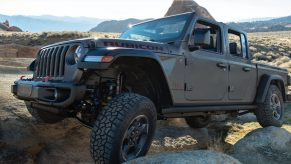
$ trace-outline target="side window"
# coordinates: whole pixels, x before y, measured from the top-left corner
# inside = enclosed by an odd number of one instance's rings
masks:
[[[210,23],[201,21],[197,21],[197,23],[195,25],[193,32],[191,36],[190,44],[193,45],[194,45],[194,32],[198,30],[209,30],[210,32],[210,45],[203,46],[202,45],[200,49],[210,51],[217,52],[221,52],[220,45],[221,38],[220,37],[220,27],[216,25],[214,25]]]
[[[232,56],[245,59],[248,59],[246,47],[246,40],[245,35],[244,35],[240,33],[235,31],[230,30],[228,31],[229,43],[229,51]]]

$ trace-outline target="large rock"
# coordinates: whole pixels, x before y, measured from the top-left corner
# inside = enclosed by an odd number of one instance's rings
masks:
[[[7,58],[36,58],[37,54],[39,50],[40,49],[32,47],[19,45],[13,44],[7,44],[5,45],[0,45],[0,57]]]
[[[171,6],[168,10],[168,11],[165,16],[167,16],[179,14],[189,12],[195,12],[199,15],[203,17],[205,17],[209,19],[215,20],[212,16],[208,11],[208,10],[203,7],[199,6],[195,1],[191,0],[174,0]]]
[[[164,153],[156,155],[143,157],[135,159],[136,160],[129,161],[123,164],[148,164],[152,163],[159,164],[206,164],[241,164],[239,161],[232,157],[217,151],[197,150],[199,151],[183,151],[171,153]]]
[[[9,27],[9,21],[7,20],[4,22],[2,23],[8,27]]]
[[[267,164],[274,164],[291,163],[291,134],[284,129],[275,127],[269,127],[267,128],[263,128],[255,130],[249,133],[242,139],[237,142],[227,153],[228,154],[243,163],[254,164],[262,163]]]
[[[7,31],[18,32],[22,32],[22,31],[19,27],[13,26],[12,26],[8,28]]]
[[[9,28],[8,27],[2,23],[0,23],[0,28],[5,31]]]

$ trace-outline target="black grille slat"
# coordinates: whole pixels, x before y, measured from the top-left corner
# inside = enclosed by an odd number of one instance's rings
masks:
[[[45,50],[42,50],[40,54],[39,60],[41,60],[37,63],[39,63],[38,66],[39,64],[38,68],[37,77],[41,77],[42,66],[43,56],[45,52]]]
[[[55,48],[51,49],[46,58],[47,58],[46,61],[47,59],[46,63],[47,61],[46,66],[46,77],[49,76],[50,76],[50,67],[51,57],[54,50],[54,49]]]
[[[43,77],[45,78],[46,77],[46,73],[47,61],[47,57],[50,51],[50,49],[48,49],[45,54],[43,58],[43,63],[42,76]]]
[[[61,46],[58,51],[56,57],[55,61],[56,65],[55,63],[55,69],[54,73],[55,77],[58,77],[59,76],[59,72],[60,58],[64,48],[64,46]]]
[[[66,46],[63,50],[63,51],[60,57],[60,63],[59,61],[60,64],[59,75],[61,78],[64,74],[65,59],[65,56],[69,48],[69,46]]]
[[[55,48],[53,53],[51,57],[50,70],[50,76],[55,77],[54,71],[54,67],[56,63],[55,62],[55,57],[58,50],[58,46],[57,48]]]
[[[40,73],[40,77],[44,77],[43,76],[44,62],[47,51],[48,50],[45,50],[42,56],[41,68]]]

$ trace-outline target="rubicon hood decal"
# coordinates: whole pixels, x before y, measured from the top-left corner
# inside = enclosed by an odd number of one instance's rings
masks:
[[[101,38],[97,40],[97,47],[114,47],[131,48],[136,49],[147,50],[157,52],[168,53],[168,51],[167,46],[162,43],[153,42],[143,41],[128,40],[122,39],[105,39]]]
[[[140,49],[155,50],[159,51],[163,51],[163,47],[150,45],[140,44],[127,43],[119,42],[121,43],[117,42],[113,42],[103,41],[104,46],[120,47],[133,48]]]

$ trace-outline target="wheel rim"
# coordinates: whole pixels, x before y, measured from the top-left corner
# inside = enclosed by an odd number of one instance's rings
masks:
[[[121,154],[124,160],[127,161],[136,158],[140,153],[144,145],[148,135],[148,127],[149,129],[148,121],[147,117],[143,115],[139,115],[134,119],[133,120],[127,129],[127,130],[124,136],[122,144],[122,149]]]
[[[281,105],[279,97],[275,94],[272,94],[270,101],[271,108],[273,113],[274,118],[277,120],[279,120],[281,115]]]

